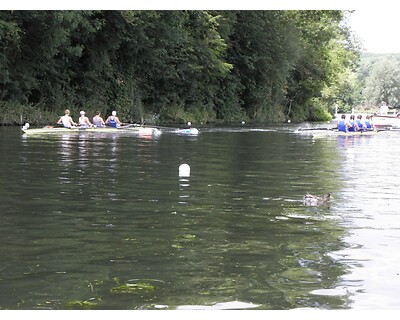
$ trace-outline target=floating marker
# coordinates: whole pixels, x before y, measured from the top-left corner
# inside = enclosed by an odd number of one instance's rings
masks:
[[[190,166],[187,164],[181,164],[179,167],[179,176],[182,177],[189,177],[190,175]]]

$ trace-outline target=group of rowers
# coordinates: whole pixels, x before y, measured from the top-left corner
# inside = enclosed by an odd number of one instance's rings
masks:
[[[112,114],[104,121],[99,111],[97,111],[91,122],[87,116],[85,115],[85,111],[80,111],[80,116],[78,122],[79,123],[75,123],[70,115],[70,112],[67,108],[65,111],[65,115],[60,117],[57,124],[62,124],[65,128],[70,128],[78,126],[82,128],[101,127],[105,127],[108,125],[115,128],[119,127],[123,124],[116,115],[116,111],[112,111]]]
[[[367,115],[365,120],[362,120],[362,115],[358,115],[356,120],[354,115],[350,115],[350,118],[347,122],[346,118],[346,114],[342,114],[341,119],[338,120],[337,127],[338,131],[347,132],[353,132],[370,130],[374,130],[375,128],[374,124],[372,123],[371,116]]]

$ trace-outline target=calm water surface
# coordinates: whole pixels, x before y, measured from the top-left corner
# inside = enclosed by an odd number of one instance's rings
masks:
[[[283,310],[303,308],[330,309],[400,309],[400,206],[399,133],[380,133],[374,136],[314,139],[311,135],[297,135],[295,126],[260,128],[204,128],[198,137],[187,137],[165,132],[156,140],[133,135],[89,134],[30,137],[21,136],[19,128],[0,128],[0,186],[1,206],[0,243],[0,309],[242,309]],[[329,206],[305,207],[301,198],[308,192],[318,194],[330,192],[333,198]],[[178,169],[183,162],[191,166],[191,177],[179,178]]]

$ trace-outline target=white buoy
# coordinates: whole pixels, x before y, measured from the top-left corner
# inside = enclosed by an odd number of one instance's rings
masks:
[[[186,125],[191,126],[191,122],[190,121],[186,123],[188,124]]]
[[[187,164],[181,164],[179,167],[179,176],[182,177],[189,177],[190,175],[190,166]]]
[[[244,125],[245,123],[245,121],[241,121],[241,124]]]
[[[290,119],[286,122],[291,123],[291,120]]]

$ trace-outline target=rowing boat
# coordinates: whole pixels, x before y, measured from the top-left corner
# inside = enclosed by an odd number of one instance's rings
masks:
[[[314,137],[319,137],[340,136],[369,136],[377,134],[378,132],[391,131],[386,129],[371,130],[357,131],[353,132],[351,131],[345,132],[337,130],[337,128],[317,127],[313,128],[300,128],[295,131],[295,133],[300,134],[310,135]]]
[[[343,137],[350,136],[369,136],[374,135],[380,132],[381,132],[381,130],[370,130],[364,131],[346,132],[335,130],[320,130],[316,131],[313,131],[311,135],[315,138],[321,137],[338,136],[345,136]],[[386,131],[387,130],[382,130],[382,131]]]
[[[47,126],[40,128],[29,129],[29,124],[25,124],[21,129],[23,134],[28,135],[56,134],[76,134],[84,132],[87,133],[132,133],[141,135],[146,136],[144,135],[158,136],[162,133],[159,129],[151,127],[145,127],[133,125],[129,125],[117,128],[111,127],[93,127],[89,128],[75,127],[70,128],[60,127]]]

